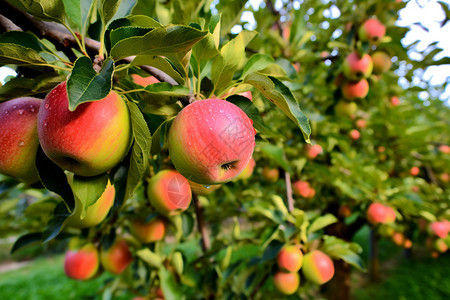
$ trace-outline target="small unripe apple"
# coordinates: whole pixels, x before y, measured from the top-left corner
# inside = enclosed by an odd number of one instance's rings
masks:
[[[310,184],[306,181],[299,180],[295,182],[292,185],[294,193],[296,196],[300,196],[306,198],[310,198],[311,196],[311,189]],[[315,190],[313,193],[315,194]]]
[[[416,166],[415,166],[410,169],[410,173],[412,176],[416,176],[420,173],[420,169]]]
[[[450,153],[450,146],[446,145],[440,145],[438,148],[441,153],[448,154]]]
[[[128,107],[120,95],[112,91],[102,100],[80,104],[73,112],[69,111],[66,82],[62,82],[51,91],[45,98],[40,107],[38,115],[38,133],[41,146],[47,156],[62,168],[81,176],[95,176],[106,172],[119,163],[125,156],[128,150],[131,139],[131,125]]]
[[[280,269],[290,272],[298,272],[302,266],[303,262],[303,254],[299,247],[294,245],[285,245],[280,251],[277,256],[277,263]]]
[[[387,218],[388,212],[386,208],[387,207],[382,204],[378,203],[371,203],[366,213],[367,220],[372,224],[375,225],[381,223],[385,223]]]
[[[134,82],[139,85],[144,86],[144,87],[148,85],[160,82],[160,81],[153,76],[143,77],[137,74],[132,74],[131,76]]]
[[[108,179],[108,182],[105,190],[98,200],[92,205],[87,208],[84,218],[81,218],[82,214],[82,204],[80,199],[75,195],[75,205],[74,214],[69,217],[67,221],[67,226],[77,228],[86,228],[95,226],[101,223],[105,219],[109,212],[114,202],[115,194],[115,190]],[[71,181],[69,178],[69,184]]]
[[[0,103],[0,173],[18,178],[26,183],[33,183],[39,180],[38,174],[35,165],[37,151],[39,143],[37,132],[37,113],[43,100],[30,97],[23,97]]]
[[[358,119],[355,123],[355,125],[359,128],[366,128],[367,126],[367,121],[364,119]]]
[[[208,195],[215,191],[216,190],[222,186],[220,185],[213,185],[207,186],[190,181],[189,180],[189,184],[191,188],[192,192],[198,195]]]
[[[227,101],[218,99],[207,99],[197,101],[185,107],[176,117],[169,131],[168,141],[169,145],[169,152],[172,162],[177,170],[184,176],[190,180],[201,184],[210,185],[228,182],[239,175],[245,168],[250,160],[255,146],[255,136],[256,132],[252,124],[252,120],[237,106]]]
[[[324,253],[318,250],[313,251],[308,253],[304,256],[304,261],[302,271],[306,279],[320,285],[325,283],[329,281],[334,275],[334,265],[332,259]]]
[[[376,51],[376,52],[372,54],[373,68],[373,72],[376,74],[382,74],[386,72],[390,69],[392,64],[391,59],[391,58],[386,52],[382,51]]]
[[[105,270],[113,274],[118,274],[122,273],[133,260],[131,252],[127,243],[124,239],[117,239],[111,247],[107,249],[102,249],[100,255],[100,260],[102,265]]]
[[[358,107],[356,103],[354,102],[349,102],[342,100],[340,100],[335,106],[334,108],[337,115],[349,117],[349,118],[353,117],[356,112]]]
[[[313,159],[317,157],[317,156],[323,152],[323,150],[321,146],[317,144],[315,145],[311,145],[307,144],[305,147],[305,154],[308,159]]]
[[[262,175],[265,181],[270,182],[272,183],[277,181],[279,178],[279,172],[278,168],[272,168],[268,166],[264,166],[262,171]]]
[[[442,239],[437,239],[434,243],[434,249],[441,253],[443,253],[447,252],[448,248],[448,247],[444,239],[440,238]]]
[[[93,244],[87,244],[77,250],[69,250],[66,254],[64,263],[64,267],[65,273],[68,277],[79,280],[86,280],[91,278],[97,273],[99,266],[99,257],[98,252],[96,248]]]
[[[179,214],[184,211],[189,207],[192,198],[191,189],[188,180],[178,172],[174,170],[162,170],[152,177],[148,182],[147,193],[149,200],[153,207],[161,214],[167,216],[171,216]]]
[[[374,18],[370,18],[363,23],[358,30],[358,34],[360,39],[363,41],[368,41],[373,43],[377,43],[380,39],[384,37],[386,33],[386,29],[385,27],[378,19]]]
[[[275,288],[283,294],[286,295],[290,295],[296,292],[299,286],[300,282],[300,278],[298,273],[288,273],[281,271],[279,271],[273,276],[273,280]]]
[[[391,97],[390,101],[392,106],[398,106],[400,103],[400,99],[398,97],[394,96],[392,97]]]
[[[364,98],[368,95],[369,89],[369,84],[367,80],[363,79],[359,81],[349,81],[345,83],[342,87],[342,93],[345,98],[349,100],[359,99]]]
[[[142,243],[149,243],[161,240],[165,237],[167,224],[165,219],[161,217],[157,217],[147,222],[143,219],[139,218],[134,219],[130,221],[130,233],[135,237]]]
[[[398,232],[397,232],[392,235],[392,241],[398,246],[403,246],[405,242],[406,238],[405,237],[402,233]]]
[[[348,79],[356,81],[361,79],[368,78],[372,72],[373,68],[373,62],[371,57],[367,53],[361,56],[356,52],[351,52],[346,58],[343,64],[343,70],[344,74]]]
[[[256,165],[256,163],[253,157],[252,157],[242,172],[235,178],[234,177],[235,182],[237,180],[246,180],[250,178],[253,173],[254,169],[254,168]]]
[[[429,224],[428,229],[429,233],[433,235],[437,236],[440,238],[446,238],[448,235],[449,231],[449,227],[447,224],[447,223],[440,221],[434,221]]]
[[[350,138],[354,140],[358,140],[360,137],[360,132],[358,130],[354,129],[352,129],[349,133]]]

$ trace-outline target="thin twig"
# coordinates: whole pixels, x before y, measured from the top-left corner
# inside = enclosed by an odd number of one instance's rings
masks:
[[[286,190],[288,205],[288,211],[291,212],[294,210],[294,200],[292,194],[292,190],[291,177],[289,172],[285,171],[285,178]]]
[[[204,253],[207,252],[210,247],[210,241],[209,236],[206,229],[203,216],[203,210],[196,194],[192,192],[192,196],[194,204],[197,221],[197,226],[200,233],[202,237],[202,249]]]

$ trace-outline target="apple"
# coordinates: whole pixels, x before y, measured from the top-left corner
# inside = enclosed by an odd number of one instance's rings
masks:
[[[364,98],[368,95],[369,89],[369,84],[367,80],[363,79],[359,81],[348,81],[342,85],[342,93],[345,98],[349,100]]]
[[[381,223],[385,223],[388,216],[388,212],[387,207],[382,204],[378,203],[371,203],[366,213],[367,220],[372,224],[375,225]]]
[[[410,239],[406,239],[404,242],[403,247],[404,245],[404,248],[408,249],[412,247],[412,241]]]
[[[198,195],[208,195],[215,191],[216,190],[222,186],[220,185],[213,185],[207,186],[190,181],[189,180],[189,184],[191,188],[192,192]]]
[[[345,116],[350,118],[353,117],[356,112],[358,108],[357,104],[354,102],[348,102],[344,100],[340,100],[334,107],[336,115]]]
[[[77,250],[70,250],[66,253],[65,257],[64,266],[65,273],[68,277],[79,280],[86,280],[91,278],[97,273],[99,266],[99,255],[97,249],[93,244],[89,243]]]
[[[262,175],[265,181],[273,183],[277,181],[279,178],[279,172],[278,168],[272,168],[268,166],[264,166],[262,171]]]
[[[33,183],[39,180],[38,174],[35,166],[36,154],[39,143],[37,132],[37,114],[43,99],[28,97],[22,97],[0,103],[0,173],[17,178],[26,183]]]
[[[398,97],[394,96],[392,97],[391,97],[390,101],[392,106],[398,106],[400,103],[400,99]]]
[[[361,128],[366,128],[367,126],[367,121],[364,119],[358,119],[355,123],[355,124],[357,127],[363,129]]]
[[[394,222],[396,218],[396,214],[395,210],[391,207],[387,206],[385,206],[386,210],[386,217],[383,223],[392,223]]]
[[[349,133],[350,138],[354,140],[358,140],[360,137],[360,132],[358,130],[354,129],[352,129]]]
[[[311,145],[307,144],[305,147],[306,153],[307,154],[305,154],[308,159],[313,159],[317,157],[317,156],[323,152],[323,150],[321,146],[317,144],[315,145]]]
[[[312,198],[315,194],[315,190],[311,188],[309,183],[307,181],[297,180],[299,181],[295,181],[292,185],[294,193],[296,196],[300,196],[306,198]]]
[[[441,153],[448,154],[450,153],[450,146],[446,145],[440,145],[438,148]]]
[[[277,263],[280,269],[281,269],[288,272],[298,272],[302,266],[303,262],[303,254],[299,247],[294,245],[285,245],[279,252],[277,256]]]
[[[149,243],[162,240],[165,236],[166,232],[167,223],[165,219],[161,217],[157,217],[147,222],[142,218],[136,218],[130,221],[129,228],[131,234],[135,237],[142,243]]]
[[[143,77],[137,74],[132,74],[131,76],[134,82],[137,84],[145,87],[145,86],[160,82],[160,81],[153,76]]]
[[[318,250],[315,250],[308,253],[304,256],[304,260],[303,264],[302,271],[307,280],[317,284],[323,284],[329,281],[334,275],[334,268],[333,261],[324,253]]]
[[[171,216],[179,214],[184,211],[189,207],[192,197],[192,192],[188,180],[178,172],[174,170],[162,170],[152,177],[148,182],[147,193],[151,205],[161,214],[165,216]]]
[[[251,91],[247,91],[243,92],[237,94],[247,98],[251,101],[253,100],[252,93]]]
[[[385,147],[383,146],[379,146],[377,149],[378,152],[380,153],[384,153],[385,151]]]
[[[74,112],[69,111],[66,85],[65,81],[58,85],[46,96],[39,109],[37,129],[40,143],[46,155],[53,161],[62,168],[81,176],[95,176],[106,172],[119,163],[127,153],[131,140],[131,125],[128,107],[120,95],[112,91],[102,100],[84,103],[78,106]]]
[[[377,51],[372,54],[373,68],[373,72],[376,74],[382,74],[386,72],[391,68],[392,62],[391,63],[391,58],[386,52],[382,51]]]
[[[237,180],[246,180],[252,176],[256,163],[253,157],[252,157],[244,169],[238,176],[234,178],[235,182]]]
[[[440,238],[442,239],[437,239],[434,243],[434,249],[441,253],[443,253],[447,252],[448,248],[448,247],[444,239]]]
[[[420,169],[416,166],[415,166],[410,169],[410,173],[412,176],[416,176],[420,173]]]
[[[437,236],[440,238],[445,238],[447,237],[450,230],[449,231],[449,227],[446,222],[438,221],[433,221],[435,222],[431,222],[428,227],[428,232],[433,235]]]
[[[450,175],[447,173],[443,173],[439,176],[441,180],[441,181],[446,183],[450,181]]]
[[[112,186],[108,179],[108,182],[105,190],[96,202],[88,207],[84,218],[81,218],[82,210],[82,204],[80,199],[74,194],[75,202],[75,206],[74,213],[67,220],[67,226],[77,228],[86,228],[95,226],[101,223],[105,219],[114,203],[115,194],[115,190],[113,184]],[[69,176],[69,182],[71,185],[71,180]]]
[[[358,31],[358,35],[361,41],[368,41],[373,43],[377,43],[378,42],[384,37],[386,33],[386,29],[385,26],[377,19],[375,18],[371,18],[367,20],[359,27]]]
[[[420,190],[418,186],[412,186],[411,191],[416,192],[414,193],[418,193]]]
[[[367,53],[361,56],[356,52],[351,52],[346,58],[343,64],[343,73],[348,79],[356,81],[364,78],[368,78],[372,72],[373,68],[373,62],[371,57]]]
[[[431,251],[431,257],[434,258],[438,258],[439,257],[439,253],[437,251],[433,251],[432,253]]]
[[[177,170],[188,179],[199,184],[210,185],[228,182],[239,175],[246,167],[251,158],[255,145],[255,131],[252,120],[237,106],[227,101],[218,99],[207,99],[193,102],[184,108],[177,116],[173,122],[168,135],[169,151],[172,162]]]
[[[113,274],[118,274],[122,273],[133,260],[131,252],[127,243],[124,239],[118,238],[110,248],[106,249],[102,249],[100,253],[100,260],[102,265],[105,270]]]
[[[349,206],[347,205],[344,205],[340,206],[340,207],[338,211],[338,215],[344,218],[351,216],[352,212]]]
[[[296,292],[299,286],[300,280],[299,274],[297,273],[287,273],[282,271],[278,271],[273,277],[273,280],[275,288],[283,294],[286,295],[290,295]]]
[[[398,246],[403,246],[405,242],[406,238],[405,237],[402,233],[398,232],[397,232],[392,235],[392,241]]]

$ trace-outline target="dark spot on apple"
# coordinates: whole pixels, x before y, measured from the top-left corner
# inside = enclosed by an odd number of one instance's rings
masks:
[[[233,162],[228,162],[221,165],[221,168],[224,170],[228,170],[232,169],[237,162],[238,161],[231,161]]]
[[[69,157],[65,157],[64,159],[67,164],[71,166],[79,165],[78,159],[77,161],[76,159]]]

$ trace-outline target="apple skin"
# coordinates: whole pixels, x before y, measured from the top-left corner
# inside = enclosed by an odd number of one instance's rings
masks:
[[[273,280],[275,288],[283,294],[286,295],[290,295],[296,292],[299,286],[300,282],[300,278],[298,273],[288,273],[281,271],[279,271],[273,276]]]
[[[363,79],[359,81],[348,81],[342,85],[342,93],[345,98],[349,100],[360,99],[364,98],[368,95],[369,89],[369,84],[367,80]]]
[[[398,97],[394,96],[392,97],[391,97],[390,101],[392,106],[398,106],[400,103],[400,99]]]
[[[115,189],[113,185],[112,186],[109,180],[108,181],[105,191],[95,203],[87,208],[85,217],[81,220],[81,215],[82,211],[80,208],[81,202],[79,198],[74,195],[75,201],[75,205],[74,214],[69,217],[67,221],[67,226],[77,228],[86,228],[95,226],[101,223],[105,219],[114,203],[115,193]],[[69,181],[70,184],[70,178]]]
[[[234,178],[234,181],[241,180],[246,180],[250,178],[253,173],[256,163],[253,157],[252,157],[244,169],[238,176]]]
[[[149,243],[159,241],[165,238],[167,223],[165,219],[161,217],[157,217],[147,222],[143,219],[138,218],[130,221],[130,233],[135,237],[142,243]]]
[[[17,178],[26,183],[33,183],[39,180],[38,174],[35,166],[36,154],[39,143],[37,132],[37,116],[42,99],[27,97],[22,97],[0,103],[0,173]]]
[[[303,181],[299,180],[295,182],[292,185],[294,193],[296,196],[300,196],[306,198],[312,198],[315,194],[315,190],[311,188],[309,183],[307,181]]]
[[[441,153],[448,154],[450,153],[450,146],[446,145],[440,145],[438,148]]]
[[[222,186],[220,185],[213,185],[207,186],[190,181],[189,180],[189,184],[191,188],[192,192],[198,195],[202,195],[204,196],[208,195],[212,193],[216,190]]]
[[[131,140],[131,126],[128,108],[125,102],[116,92],[112,91],[102,100],[80,104],[73,112],[69,111],[66,86],[66,82],[62,82],[51,91],[45,98],[40,107],[38,115],[38,130],[39,140],[46,155],[53,161],[62,168],[81,176],[95,176],[106,172],[119,163],[127,153]]]
[[[192,197],[192,192],[188,180],[178,172],[174,170],[162,170],[152,177],[148,182],[147,193],[151,205],[161,214],[165,216],[173,216],[179,214],[184,211],[189,207]]]
[[[446,183],[450,181],[450,175],[447,173],[441,173],[439,177],[441,181]]]
[[[358,35],[361,41],[368,41],[373,43],[377,43],[378,42],[385,36],[386,32],[386,28],[379,20],[375,18],[372,18],[367,20],[359,27],[358,31]]]
[[[355,124],[357,127],[362,129],[367,127],[367,121],[364,119],[358,119],[355,123]]]
[[[392,207],[386,206],[385,205],[386,211],[386,217],[384,223],[392,223],[394,222],[396,218],[396,214],[394,209]]]
[[[415,166],[410,169],[410,173],[412,176],[416,176],[420,173],[420,169],[416,166]]]
[[[397,232],[392,235],[392,241],[398,246],[403,246],[405,242],[406,238],[405,237],[402,233],[398,232]]]
[[[353,102],[349,102],[342,100],[340,100],[334,107],[336,115],[343,116],[351,118],[356,112],[358,108],[357,104]]]
[[[305,146],[306,153],[305,154],[308,159],[314,159],[320,154],[324,151],[323,150],[321,146],[317,144],[315,145],[309,145],[309,144]]]
[[[188,179],[199,184],[210,185],[228,182],[239,175],[245,168],[250,160],[255,146],[255,136],[256,132],[252,124],[252,120],[237,106],[227,101],[218,99],[198,100],[187,106],[177,115],[170,129],[168,138],[169,152],[172,162],[177,170]]]
[[[368,78],[372,74],[373,68],[373,62],[371,56],[367,54],[361,56],[356,52],[351,52],[346,58],[343,64],[343,73],[348,79],[356,81],[364,78]]]
[[[266,166],[264,166],[262,171],[262,175],[265,181],[272,183],[276,182],[279,178],[279,172],[278,168],[273,168]]]
[[[102,265],[104,269],[110,273],[118,275],[118,274],[122,273],[133,260],[131,252],[127,243],[124,239],[117,239],[112,246],[108,249],[106,251],[102,249],[100,253],[100,260]]]
[[[304,260],[303,264],[302,271],[305,277],[310,281],[320,285],[325,283],[329,281],[334,275],[334,266],[333,262],[329,256],[322,252],[318,250],[313,251],[308,253],[304,256]]]
[[[303,254],[299,247],[294,245],[285,245],[280,251],[277,256],[277,263],[280,269],[289,272],[294,273],[299,271],[303,264]]]
[[[448,236],[449,230],[448,226],[445,222],[437,221],[433,221],[435,222],[431,222],[428,227],[428,232],[431,234],[436,236],[440,238],[445,238]]]
[[[77,250],[70,250],[66,253],[65,258],[64,267],[65,273],[68,277],[79,280],[86,280],[92,278],[97,273],[99,266],[99,255],[97,250],[94,245],[89,243]]]
[[[388,212],[387,207],[382,204],[378,203],[372,203],[369,207],[366,213],[367,220],[372,224],[375,225],[381,223],[385,223],[388,216]]]
[[[386,72],[391,68],[392,64],[391,58],[386,52],[382,51],[377,51],[372,54],[373,68],[373,73],[376,74],[382,74]]]
[[[408,239],[407,238],[404,242],[403,247],[404,245],[404,248],[408,249],[412,247],[412,241]]]
[[[137,84],[146,87],[144,86],[150,85],[155,83],[159,83],[160,81],[153,76],[143,77],[137,74],[132,74],[131,76],[134,82]]]
[[[354,129],[352,129],[349,133],[350,138],[354,140],[358,140],[360,137],[360,132],[358,130]]]

